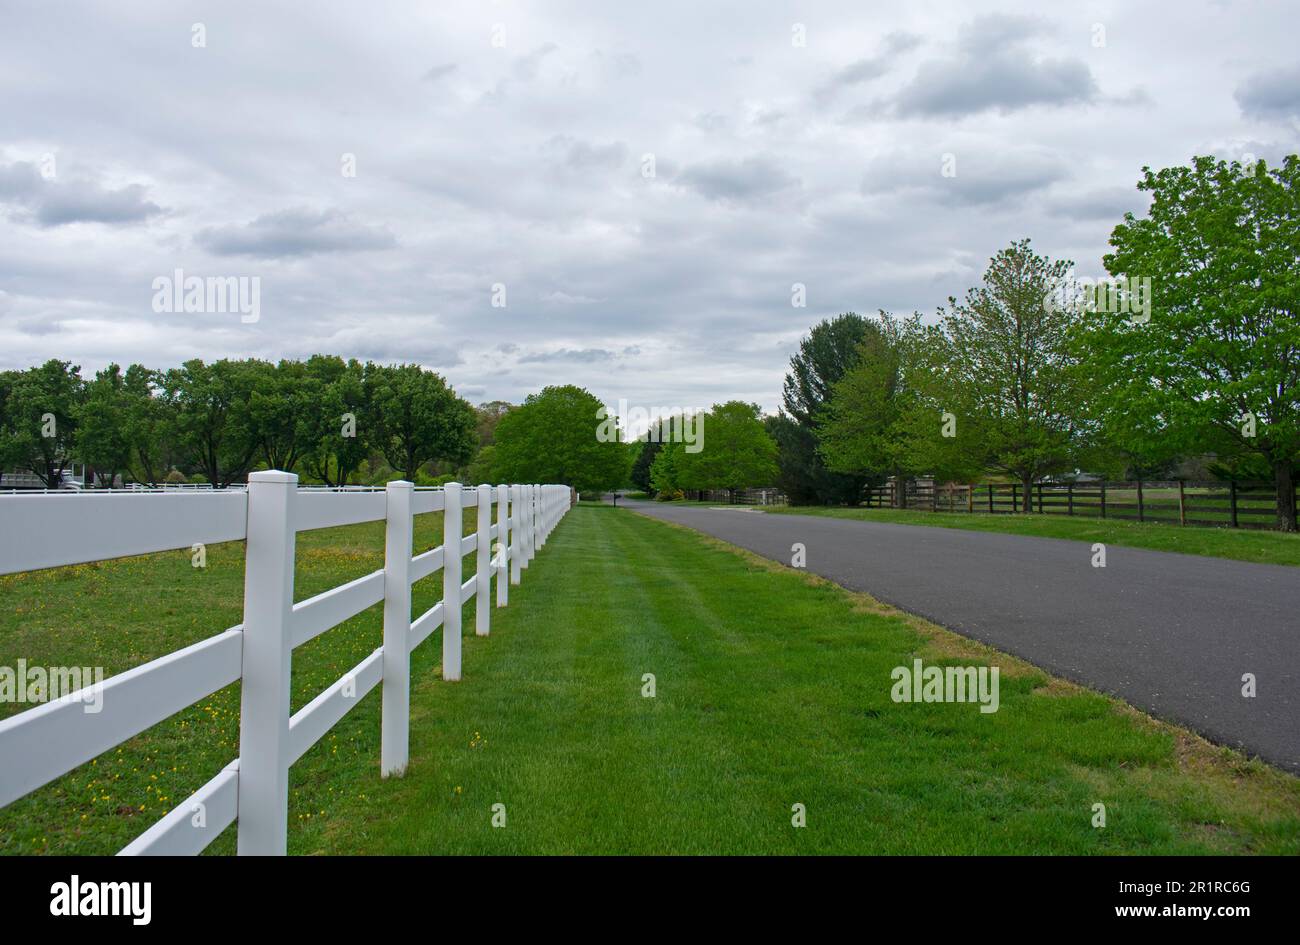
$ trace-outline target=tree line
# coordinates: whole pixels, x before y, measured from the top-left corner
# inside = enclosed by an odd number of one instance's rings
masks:
[[[1093,287],[1072,279],[1073,263],[1037,254],[1025,239],[994,255],[979,285],[938,310],[935,322],[881,312],[874,319],[848,313],[819,324],[802,341],[783,386],[783,409],[766,423],[778,447],[779,482],[794,502],[856,503],[868,484],[920,476],[971,483],[991,473],[1023,484],[1025,513],[1033,483],[1083,470],[1110,478],[1167,476],[1180,462],[1197,457],[1220,479],[1270,479],[1278,489],[1277,527],[1295,531],[1294,475],[1300,448],[1300,159],[1292,154],[1277,168],[1198,157],[1187,167],[1145,170],[1138,187],[1152,196],[1146,216],[1127,215],[1113,230],[1103,263],[1112,281]]]
[[[71,362],[54,360],[28,370],[0,372],[0,469],[29,469],[49,488],[59,488],[68,466],[79,461],[92,469],[97,483],[107,486],[119,481],[154,485],[198,480],[220,488],[244,480],[256,468],[274,468],[299,472],[306,480],[334,486],[366,478],[428,479],[431,464],[457,465],[469,460],[478,444],[478,418],[474,407],[456,395],[441,376],[414,364],[382,365],[317,354],[304,361],[221,360],[210,363],[195,359],[169,370],[111,364],[87,380]]]

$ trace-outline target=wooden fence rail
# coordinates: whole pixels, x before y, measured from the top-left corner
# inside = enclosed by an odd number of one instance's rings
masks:
[[[461,605],[475,598],[475,634],[489,634],[491,580],[497,580],[496,607],[507,605],[509,590],[571,506],[568,486],[535,484],[417,489],[409,482],[392,482],[383,490],[315,490],[298,488],[296,474],[268,470],[251,474],[247,490],[199,492],[99,492],[0,496],[0,575],[234,540],[246,540],[243,622],[213,637],[0,721],[0,807],[8,804],[233,682],[241,681],[240,755],[118,854],[198,854],[229,825],[237,822],[240,855],[286,853],[289,768],[374,687],[382,685],[381,775],[402,775],[408,762],[410,652],[442,625],[442,677],[450,682],[461,679]],[[385,568],[294,604],[295,539],[297,532],[374,521],[385,521]],[[383,645],[297,712],[290,715],[290,669],[293,649],[381,601],[384,609]],[[443,545],[412,558],[413,516],[444,511]],[[415,620],[410,618],[412,584],[440,570],[443,574],[443,600]],[[476,532],[464,536],[462,509],[476,508]],[[476,574],[462,583],[462,557],[476,553]],[[88,701],[98,701],[98,712],[84,712]]]
[[[1206,481],[1135,481],[1116,482],[1036,483],[1030,491],[1030,508],[1034,513],[1240,528],[1271,528],[1276,514],[1276,489],[1273,484]],[[907,483],[903,492],[893,483],[865,490],[863,504],[870,508],[907,508],[913,510],[997,514],[1015,513],[1023,511],[1024,485],[1018,483],[942,484],[923,481]]]

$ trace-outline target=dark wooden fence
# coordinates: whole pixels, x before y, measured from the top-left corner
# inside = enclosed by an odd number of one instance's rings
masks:
[[[707,490],[693,491],[689,496],[698,500],[729,504],[752,505],[782,505],[789,504],[786,495],[776,488],[752,488],[737,490],[733,493],[727,490]]]
[[[1120,482],[1039,483],[1030,488],[1030,504],[1034,513],[1117,519],[1187,525],[1205,525],[1239,528],[1272,528],[1275,522],[1277,493],[1274,484],[1206,481],[1147,481]],[[1025,487],[1019,483],[940,484],[924,481],[906,483],[905,506],[913,510],[964,513],[1007,514],[1023,511]],[[890,483],[882,487],[866,489],[863,505],[874,508],[902,508],[896,483]]]

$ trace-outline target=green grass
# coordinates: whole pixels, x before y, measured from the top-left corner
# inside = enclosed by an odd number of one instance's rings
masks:
[[[31,666],[103,666],[105,678],[213,635],[242,620],[243,543],[209,544],[205,569],[194,568],[187,550],[0,577],[0,666],[14,667],[21,657]],[[0,811],[0,853],[114,853],[238,756],[239,685],[234,683]],[[377,691],[368,696],[291,770],[293,832],[300,843],[317,833],[338,798],[351,791],[363,796],[376,767],[379,708]],[[294,600],[302,600],[383,567],[383,522],[298,534]],[[382,644],[382,605],[377,605],[293,651],[291,709],[299,709]],[[442,513],[432,513],[415,518],[415,552],[441,544]],[[418,616],[440,599],[440,572],[414,586],[412,611]],[[427,673],[440,645],[437,635],[414,655],[412,664]],[[221,853],[234,852],[233,831],[228,831],[208,849]],[[0,702],[0,719],[28,706]],[[465,511],[465,532],[473,531],[475,510]],[[474,571],[475,556],[463,560],[466,577]]]
[[[491,638],[465,637],[464,680],[446,684],[437,677],[438,634],[414,653],[410,768],[403,779],[379,779],[379,691],[372,693],[292,769],[289,849],[299,853],[1300,853],[1300,781],[1030,667],[809,575],[782,568],[702,536],[619,508],[575,508],[531,564],[507,609],[495,611]],[[184,557],[166,555],[3,579],[0,661],[119,650],[128,664],[212,633],[238,620],[199,615],[205,607],[237,610],[238,564],[238,546],[228,546],[196,577]],[[108,852],[119,847],[234,756],[236,703],[213,699],[221,708],[183,713],[0,813],[0,848],[8,852]],[[894,704],[889,671],[916,656],[938,664],[991,663],[1002,668],[1001,709],[987,716],[970,704]],[[383,543],[378,526],[301,535],[299,578],[319,589],[372,569]],[[378,615],[369,614],[295,651],[294,708],[379,644]],[[790,826],[794,803],[807,805],[807,828]],[[1107,805],[1106,828],[1090,826],[1095,803]],[[505,804],[506,827],[491,827],[494,804]],[[646,672],[656,675],[656,697],[641,696]],[[231,852],[229,830],[214,852]]]
[[[1019,514],[955,513],[883,509],[799,506],[770,506],[763,509],[766,513],[815,515],[904,524],[1060,538],[1281,565],[1300,566],[1300,534],[1250,529],[1236,529],[1157,523],[1147,523],[1046,514]]]

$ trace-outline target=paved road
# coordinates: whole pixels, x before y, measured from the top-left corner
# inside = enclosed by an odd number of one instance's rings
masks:
[[[1159,717],[1188,726],[1216,742],[1242,748],[1284,768],[1300,772],[1300,569],[1121,547],[1107,546],[1106,568],[1093,568],[1091,544],[1066,540],[806,516],[623,501],[619,504],[702,531],[788,565],[793,542],[805,544],[808,570],[1025,659],[1056,674],[1117,696]],[[1242,675],[1256,675],[1257,697],[1242,697]]]

